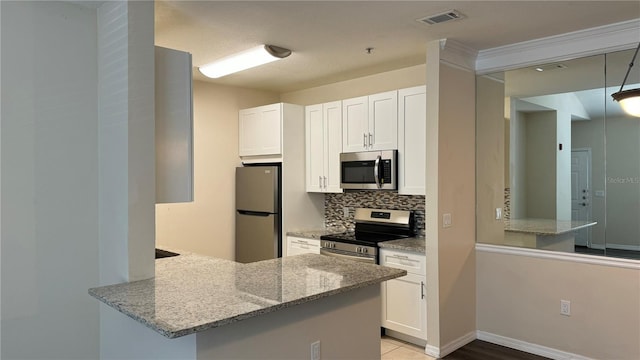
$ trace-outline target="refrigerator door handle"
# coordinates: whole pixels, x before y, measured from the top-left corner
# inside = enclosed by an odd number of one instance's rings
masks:
[[[266,217],[270,215],[271,215],[271,213],[265,212],[261,212],[242,210],[237,210],[238,213],[244,215],[255,216],[259,216]]]

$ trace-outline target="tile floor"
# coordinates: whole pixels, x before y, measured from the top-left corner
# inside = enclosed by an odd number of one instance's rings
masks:
[[[436,360],[424,353],[424,347],[422,347],[389,337],[383,336],[381,340],[381,359],[384,360]]]

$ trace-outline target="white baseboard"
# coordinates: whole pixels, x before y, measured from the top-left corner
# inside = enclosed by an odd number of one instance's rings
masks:
[[[545,357],[558,360],[593,360],[593,359],[576,354],[571,353],[535,344],[529,343],[524,341],[506,337],[478,330],[476,335],[477,339],[499,345]]]
[[[476,331],[472,331],[439,348],[435,346],[427,344],[425,348],[425,354],[435,358],[441,358],[447,355],[469,343],[476,339]]]

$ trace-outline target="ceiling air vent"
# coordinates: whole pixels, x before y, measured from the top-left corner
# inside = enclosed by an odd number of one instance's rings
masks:
[[[425,23],[430,25],[437,24],[453,20],[463,19],[465,16],[456,10],[449,10],[444,12],[419,19],[417,21]]]

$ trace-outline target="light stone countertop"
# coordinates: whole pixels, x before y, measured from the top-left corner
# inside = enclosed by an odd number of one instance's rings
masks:
[[[320,239],[321,236],[326,235],[338,234],[347,231],[345,228],[331,228],[327,229],[323,229],[303,230],[289,231],[285,234],[288,236],[291,236],[312,239]]]
[[[568,221],[548,219],[512,219],[505,222],[505,231],[511,232],[528,233],[539,235],[557,235],[562,234],[583,228],[596,225],[598,222],[584,221],[574,221],[568,220]]]
[[[425,250],[426,246],[424,237],[413,237],[409,238],[386,241],[378,243],[380,248],[384,248],[414,252],[420,254],[425,254]]]
[[[90,295],[168,338],[175,338],[236,322],[245,319],[277,311],[285,308],[372,285],[406,275],[406,271],[397,269],[314,254],[306,254],[245,264],[192,254],[156,260],[156,277],[151,279],[88,289]]]

